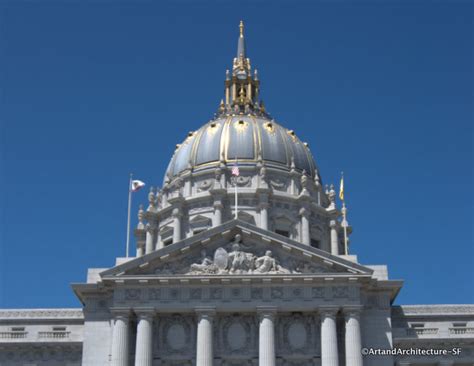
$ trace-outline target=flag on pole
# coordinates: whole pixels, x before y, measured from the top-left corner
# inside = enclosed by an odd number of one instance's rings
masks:
[[[142,181],[138,180],[132,180],[131,185],[131,191],[134,192],[135,192],[141,189],[146,184]]]
[[[240,174],[239,168],[236,162],[232,168],[231,172],[232,176],[239,176]]]
[[[342,174],[340,184],[339,197],[341,201],[344,201],[344,177]]]

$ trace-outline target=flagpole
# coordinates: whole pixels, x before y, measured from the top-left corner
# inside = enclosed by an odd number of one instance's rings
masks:
[[[345,205],[344,178],[344,174],[345,173],[341,172],[341,181],[340,188],[339,197],[342,201],[343,226],[344,234],[344,251],[345,255],[348,255],[348,248],[347,227],[347,219],[346,214],[347,210]]]
[[[127,231],[126,250],[126,258],[130,257],[129,256],[129,252],[130,232],[130,223],[132,197],[132,179],[133,175],[134,174],[130,173],[129,187],[128,206],[127,226]]]
[[[237,183],[237,176],[234,177],[235,191],[235,219],[238,219],[238,200]],[[235,163],[238,167],[237,159],[236,157]]]
[[[346,210],[345,203],[343,200],[343,206],[342,210],[344,223],[343,227],[344,231],[344,243],[345,255],[348,255],[348,244],[347,231],[347,227]]]

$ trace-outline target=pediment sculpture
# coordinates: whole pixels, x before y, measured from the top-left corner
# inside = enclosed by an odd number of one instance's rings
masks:
[[[271,250],[267,250],[263,256],[259,257],[252,253],[244,251],[240,244],[240,235],[237,235],[231,247],[231,251],[229,252],[221,246],[214,251],[213,259],[206,255],[205,249],[201,253],[201,259],[200,263],[195,263],[191,264],[190,269],[186,274],[263,274],[267,273],[280,274],[292,273],[292,271],[280,265],[274,257]]]
[[[253,246],[245,246],[241,241],[241,237],[238,233],[232,242],[227,245],[213,249],[212,254],[209,250],[202,249],[200,253],[200,257],[188,254],[162,264],[153,270],[154,274],[165,275],[215,275],[264,274],[292,274],[340,272],[340,269],[330,268],[321,263],[316,263],[310,260],[293,255],[282,255],[262,245]]]

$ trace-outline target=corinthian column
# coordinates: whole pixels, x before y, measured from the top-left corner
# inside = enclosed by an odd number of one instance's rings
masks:
[[[129,356],[129,317],[128,313],[122,313],[120,314],[116,314],[113,321],[112,347],[111,354],[111,366],[128,366]]]
[[[181,239],[181,214],[179,209],[178,208],[174,208],[172,212],[174,230],[173,231],[173,243],[179,242]]]
[[[361,342],[360,319],[360,312],[358,309],[354,310],[348,310],[344,310],[345,320],[345,346],[346,362],[346,366],[363,366],[363,361],[361,351]]]
[[[214,214],[212,219],[213,223],[212,223],[214,227],[222,224],[222,215],[223,205],[221,201],[220,200],[216,200],[215,202],[214,200]]]
[[[145,254],[149,254],[149,253],[153,252],[154,248],[154,243],[155,229],[156,229],[154,224],[150,223],[149,222],[146,226],[146,237]]]
[[[274,322],[276,310],[273,308],[269,309],[259,309],[259,366],[275,366],[276,362],[275,347]]]
[[[215,314],[215,310],[211,309],[197,309],[198,322],[197,329],[197,341],[196,366],[213,366],[213,318]]]
[[[339,366],[338,357],[337,331],[336,329],[336,309],[330,309],[321,311],[321,366]]]
[[[152,338],[153,318],[153,314],[150,310],[149,312],[141,312],[137,314],[137,321],[138,319],[137,328],[136,344],[135,361],[135,366],[152,366],[153,359],[152,348]]]
[[[309,214],[308,209],[303,207],[300,211],[301,221],[301,241],[303,244],[310,245],[310,237],[309,218]]]
[[[338,224],[336,220],[332,220],[330,223],[330,227],[331,247],[331,254],[335,255],[339,255],[339,241],[337,227]]]
[[[269,204],[266,202],[264,202],[260,204],[260,227],[265,230],[268,230],[268,210]]]

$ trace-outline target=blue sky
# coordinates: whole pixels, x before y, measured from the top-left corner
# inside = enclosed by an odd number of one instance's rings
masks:
[[[239,19],[245,20],[248,53],[262,80],[262,96],[271,115],[310,144],[325,183],[337,183],[342,169],[345,173],[349,219],[354,228],[351,251],[365,264],[388,264],[391,278],[406,280],[396,303],[473,303],[473,269],[473,4],[467,1],[335,2],[189,2],[80,2],[72,1],[43,2],[3,1],[0,6],[0,155],[0,307],[58,307],[80,306],[68,284],[85,280],[87,267],[110,267],[125,252],[128,172],[151,185],[159,185],[175,145],[211,118],[223,94],[223,81],[236,50]],[[138,203],[146,201],[146,190],[134,195],[133,220],[135,225]]]

